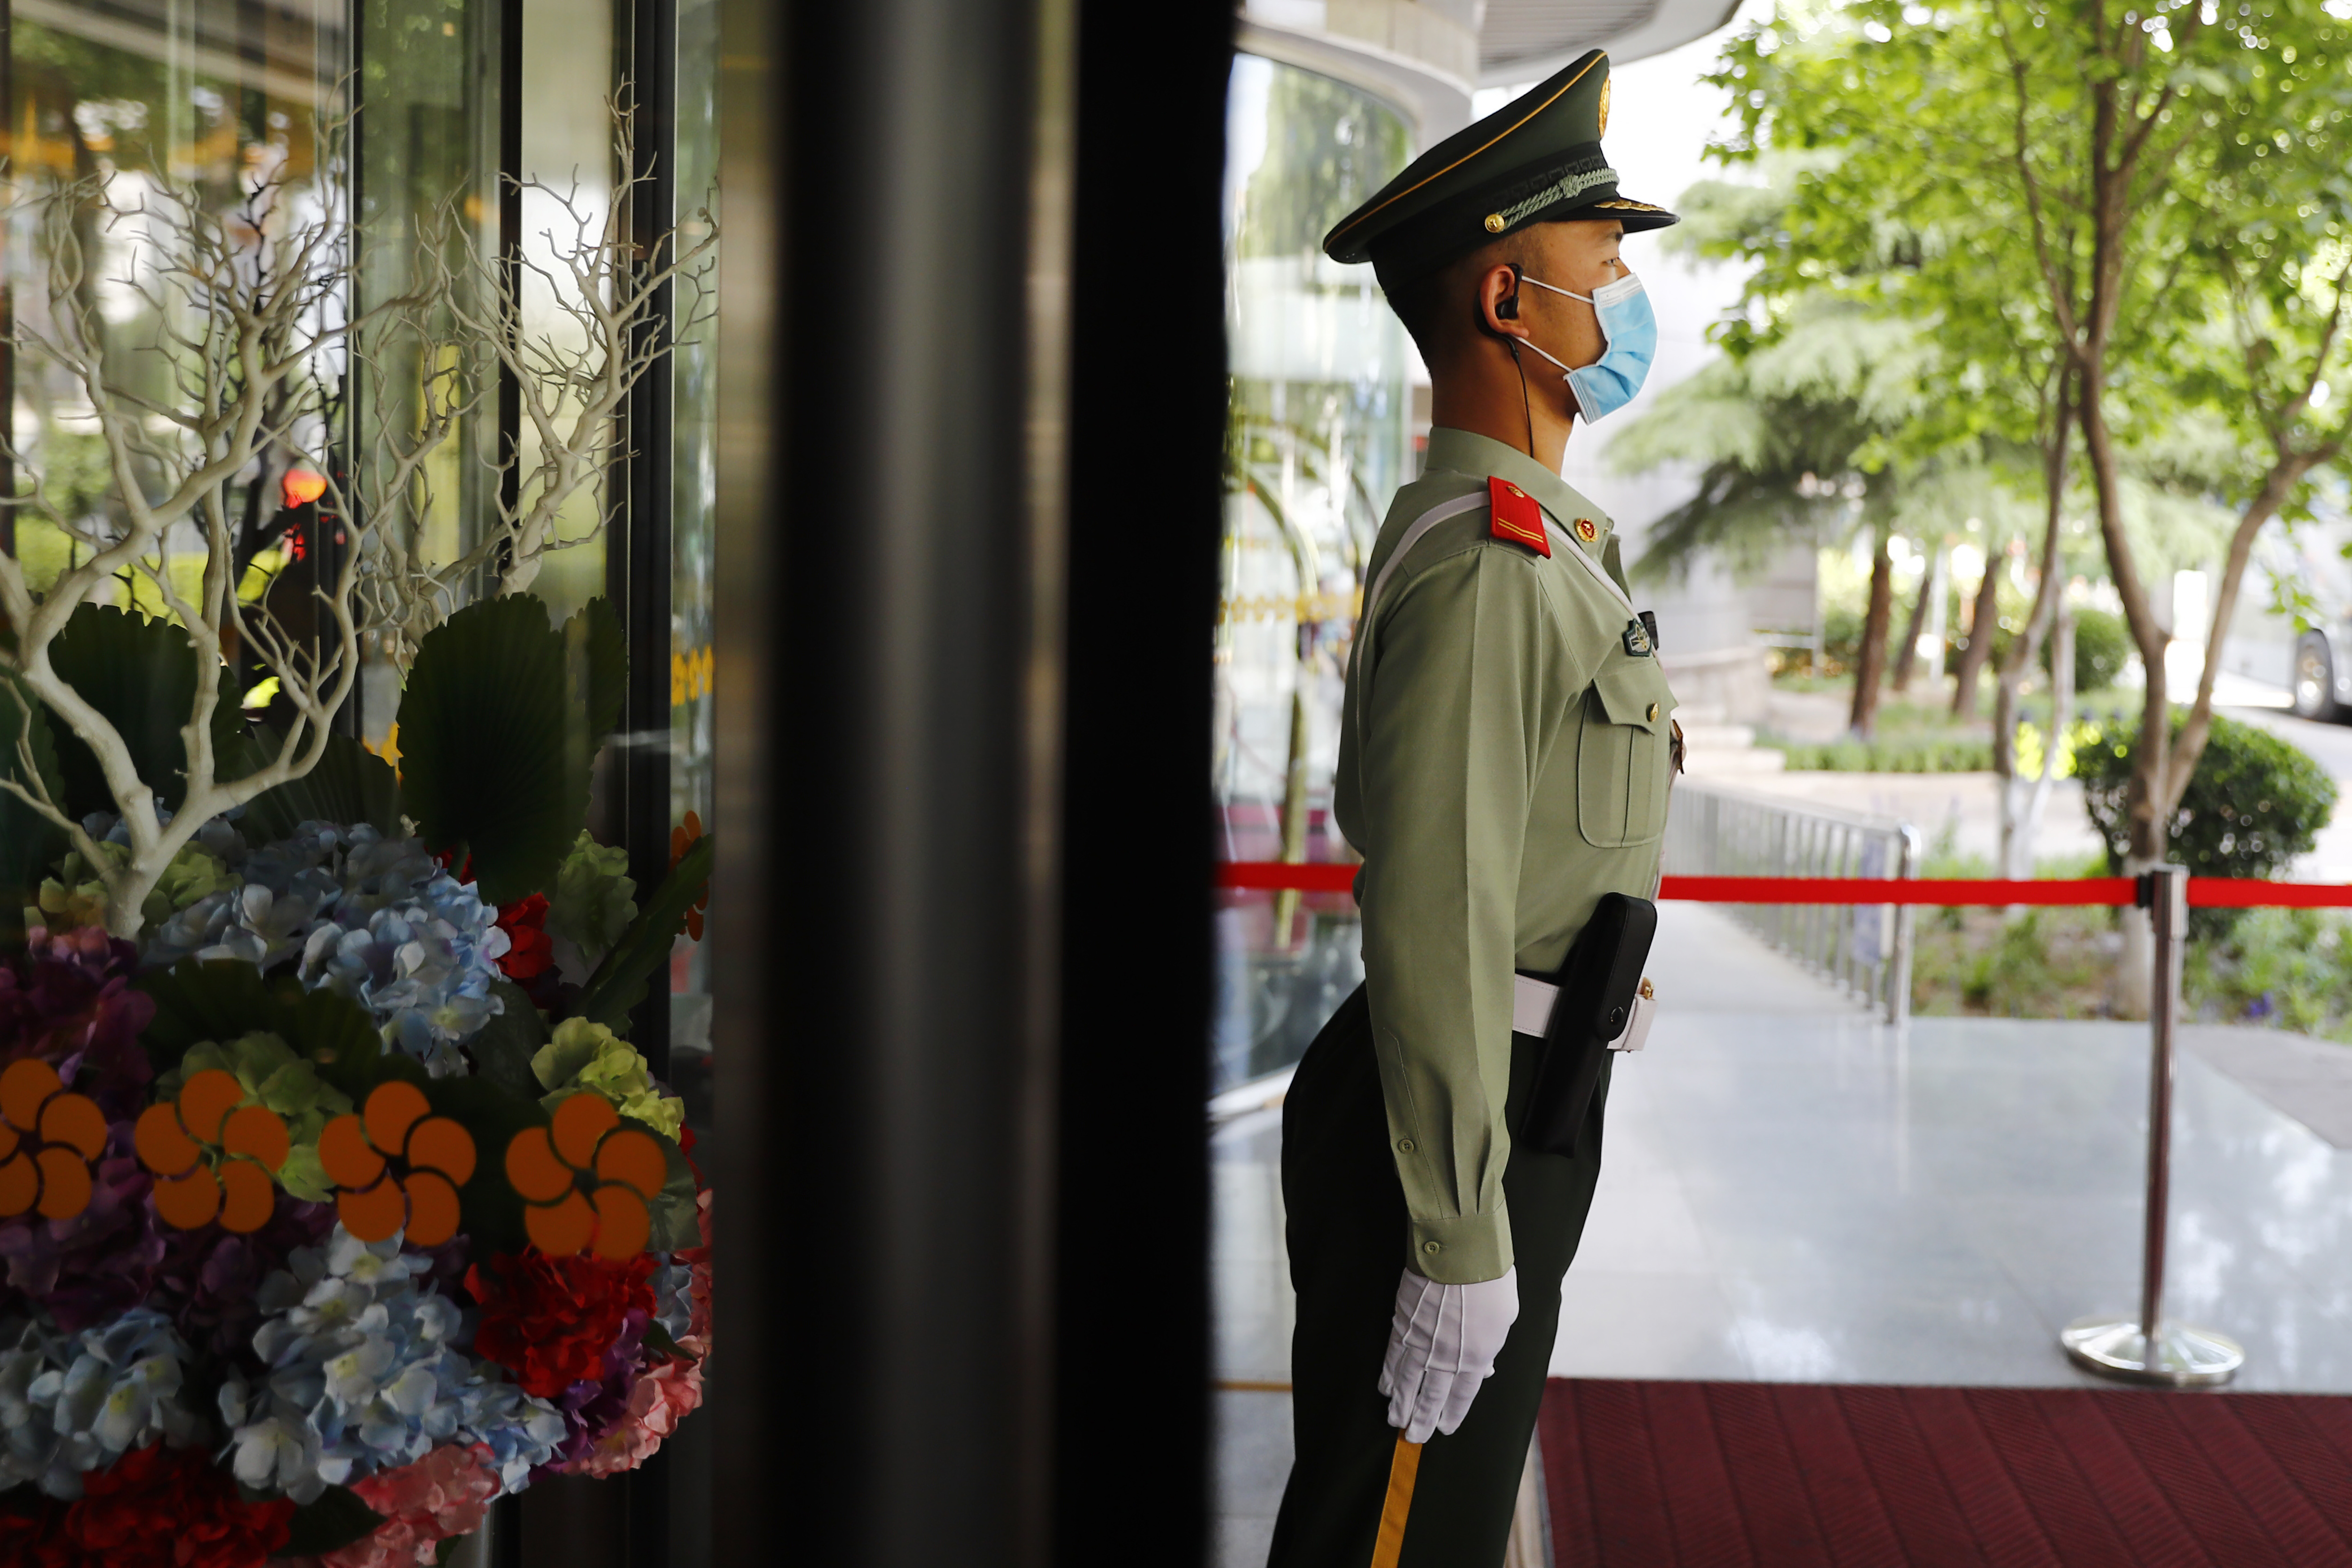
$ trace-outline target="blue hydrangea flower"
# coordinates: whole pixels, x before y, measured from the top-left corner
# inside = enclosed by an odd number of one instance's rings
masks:
[[[457,1391],[461,1405],[460,1429],[468,1434],[467,1441],[482,1443],[491,1450],[492,1463],[508,1492],[523,1490],[535,1468],[552,1462],[570,1434],[563,1414],[548,1403],[528,1395],[513,1384],[501,1382],[476,1382]]]
[[[218,1395],[235,1472],[243,1484],[309,1502],[328,1487],[415,1461],[440,1444],[484,1442],[518,1479],[553,1451],[564,1430],[562,1416],[551,1406],[499,1382],[463,1352],[467,1336],[460,1310],[423,1279],[431,1261],[400,1250],[397,1237],[373,1245],[359,1242],[339,1225],[323,1247],[298,1249],[258,1295],[265,1319],[252,1343],[268,1372],[259,1383],[233,1371]]]
[[[137,1307],[112,1320],[75,1334],[64,1333],[44,1319],[21,1322],[0,1353],[0,1489],[30,1481],[54,1499],[68,1500],[81,1496],[83,1473],[106,1468],[127,1452],[160,1440],[184,1446],[203,1435],[203,1419],[181,1397],[190,1352],[163,1313]]]
[[[312,928],[304,948],[300,973],[306,987],[324,986],[353,999],[375,1015],[389,1042],[424,1062],[436,1077],[463,1069],[456,1047],[503,1008],[489,984],[500,975],[495,961],[508,950],[508,935],[496,925],[496,908],[485,905],[471,888],[444,874],[416,890],[416,900],[379,909],[355,924],[344,926],[347,904]]]
[[[231,823],[215,820],[198,835],[204,848],[242,879],[238,886],[206,895],[152,928],[144,957],[150,965],[166,965],[184,957],[240,959],[266,968],[297,956],[305,986],[328,986],[368,1007],[389,1041],[444,1075],[462,1066],[456,1047],[502,1009],[489,989],[509,939],[474,888],[449,876],[415,837],[388,837],[373,826],[307,821],[282,841],[251,849]]]

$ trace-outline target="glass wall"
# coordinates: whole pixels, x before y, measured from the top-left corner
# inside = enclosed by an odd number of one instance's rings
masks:
[[[131,396],[168,403],[174,395],[174,359],[163,346],[184,321],[187,296],[156,273],[171,233],[162,216],[179,196],[236,226],[274,235],[321,207],[340,208],[336,136],[348,44],[342,0],[261,6],[166,3],[117,11],[54,4],[16,6],[5,40],[5,123],[13,196],[5,233],[6,307],[22,332],[71,347],[78,320],[89,333],[83,350],[110,385]],[[61,569],[120,537],[123,524],[107,448],[76,373],[55,355],[27,353],[0,357],[8,385],[10,448],[26,460],[5,486],[11,493],[39,477],[39,499],[0,520],[0,543],[25,562],[31,588],[45,592]],[[289,556],[306,548],[282,488],[293,449],[278,446],[231,488],[230,505],[240,579],[255,597]],[[184,590],[202,569],[204,545],[190,523],[165,541],[165,575]],[[163,600],[154,583],[128,574],[96,595],[99,601],[160,612]],[[109,180],[118,219],[110,222],[88,197],[64,195],[77,182]],[[133,460],[142,484],[159,487],[165,461],[161,446]]]
[[[1322,235],[1404,165],[1412,152],[1406,121],[1380,100],[1339,81],[1266,58],[1238,56],[1230,86],[1225,236],[1231,379],[1222,608],[1216,635],[1215,784],[1226,859],[1321,861],[1351,858],[1329,815],[1344,671],[1368,556],[1390,497],[1408,475],[1407,342],[1366,265],[1341,267],[1321,254]],[[1362,973],[1355,906],[1349,895],[1227,894],[1219,913],[1219,999],[1214,1036],[1215,1083],[1221,1089],[1292,1063]]]
[[[478,310],[486,283],[474,261],[499,255],[500,218],[499,82],[505,47],[497,5],[472,0],[361,0],[359,15],[358,117],[353,127],[353,209],[362,237],[353,302],[362,310],[447,279]],[[375,495],[377,503],[412,511],[420,565],[446,567],[479,542],[497,481],[488,464],[497,449],[499,409],[493,397],[483,399],[426,460],[401,495]],[[446,310],[433,317],[427,332],[386,333],[371,345],[375,374],[353,378],[354,430],[391,433],[389,440],[358,441],[351,459],[362,469],[386,470],[401,436],[421,428],[434,402],[452,395],[444,377],[456,369],[433,334],[449,331]],[[381,752],[388,743],[401,693],[403,651],[378,636],[365,647],[359,732]]]
[[[714,521],[717,490],[717,349],[708,323],[696,324],[712,301],[699,289],[683,289],[674,312],[681,330],[670,366],[675,428],[672,509],[671,784],[673,821],[712,822],[715,706],[713,635]],[[689,246],[707,236],[717,213],[719,34],[719,0],[682,0],[678,9],[676,122],[676,205],[681,243]],[[671,1047],[674,1075],[698,1127],[708,1123],[711,997],[706,946],[682,940],[673,963]]]
[[[511,246],[523,259],[523,327],[562,348],[586,339],[537,265],[562,277],[556,249],[581,234],[593,241],[614,204],[617,168],[606,96],[626,82],[666,142],[639,151],[675,187],[675,213],[648,214],[648,229],[678,223],[684,245],[709,238],[718,204],[718,0],[0,0],[0,125],[18,193],[110,176],[118,210],[178,187],[212,213],[259,230],[322,216],[343,248],[319,311],[356,315],[420,294],[482,309]],[[270,450],[230,487],[241,581],[298,637],[310,637],[310,588],[344,539],[303,464],[328,468],[383,507],[403,509],[420,568],[447,566],[488,539],[503,483],[529,490],[550,452],[493,365],[454,363],[448,310],[402,315],[408,325],[318,371],[333,394],[299,442]],[[667,480],[625,519],[628,488],[603,470],[564,507],[555,534],[578,545],[551,554],[531,589],[559,618],[618,584],[596,524],[608,517],[671,567],[625,623],[641,628],[632,666],[664,676],[671,700],[613,742],[665,757],[650,798],[667,801],[669,823],[711,826],[715,348],[707,327],[708,288],[688,282],[676,290],[677,352],[655,371],[671,395],[632,402],[628,446],[667,451]],[[708,1418],[693,1417],[639,1471],[608,1479],[546,1477],[444,1560],[462,1563],[695,1564],[709,1560]],[[138,221],[103,221],[86,199],[59,228],[18,200],[0,219],[0,321],[54,336],[70,313],[51,310],[51,261],[79,247],[65,294],[101,332],[110,384],[162,409],[186,392],[166,352],[175,322],[170,291],[154,287],[156,236]],[[40,479],[43,504],[0,510],[0,548],[26,562],[36,592],[118,532],[121,489],[75,377],[47,359],[0,352],[0,383],[11,396],[0,495]],[[688,1130],[709,1135],[709,970],[698,910],[667,965],[672,1086],[687,1098]],[[404,651],[385,636],[363,647],[362,689],[345,717],[370,744],[394,760]],[[447,439],[394,486],[367,483],[450,406],[467,401]],[[206,552],[193,526],[166,541],[170,573],[197,574]],[[155,614],[163,610],[152,584],[128,574],[100,597]],[[663,79],[636,79],[631,40],[655,40]],[[494,562],[449,586],[460,602],[489,588]],[[269,691],[244,692],[249,711],[268,717]],[[495,466],[506,450],[520,450],[520,479]],[[509,175],[554,187],[514,195]]]

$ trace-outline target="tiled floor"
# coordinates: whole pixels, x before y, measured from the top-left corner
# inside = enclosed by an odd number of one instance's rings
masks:
[[[1647,1051],[1622,1063],[1613,1083],[1602,1181],[1580,1255],[1568,1276],[1552,1368],[1558,1375],[2060,1385],[2084,1381],[2056,1348],[2056,1331],[2077,1315],[2128,1311],[2137,1300],[2145,1147],[2146,1026],[1921,1018],[1899,1036],[1846,1007],[1709,910],[1667,905],[1653,971],[1665,1004]],[[2177,1100],[2169,1308],[2246,1345],[2242,1389],[2352,1392],[2352,1151],[2338,1149],[2193,1056],[2181,1059]],[[1286,1379],[1289,1321],[1276,1170],[1278,1109],[1232,1120],[1215,1138],[1219,1377],[1278,1384]],[[1278,1392],[1220,1394],[1223,1563],[1257,1563],[1287,1462],[1286,1402]]]

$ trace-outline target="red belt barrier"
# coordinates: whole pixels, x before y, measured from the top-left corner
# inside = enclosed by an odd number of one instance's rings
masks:
[[[1949,906],[2130,906],[2137,901],[2137,880],[2121,877],[2064,879],[1917,879],[1694,876],[1664,876],[1658,895],[1661,900],[1729,903]],[[2191,877],[2187,898],[2190,906],[2214,908],[2352,908],[2352,885],[2288,883],[2256,879]],[[1352,863],[1223,862],[1218,867],[1217,886],[1229,889],[1289,889],[1325,893],[1351,891],[1359,867]]]
[[[2137,879],[2123,877],[2073,879],[1928,879],[1668,876],[1661,879],[1660,900],[1763,904],[1893,904],[1927,906],[2084,905],[2131,906],[2137,901]]]

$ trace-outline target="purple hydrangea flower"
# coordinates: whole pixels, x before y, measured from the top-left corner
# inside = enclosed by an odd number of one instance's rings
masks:
[[[56,933],[34,926],[22,953],[0,962],[0,1067],[35,1057],[54,1066],[69,1087],[97,1100],[110,1119],[135,1115],[144,1103],[153,1070],[137,1038],[154,1014],[153,1000],[130,987],[137,959],[134,946],[92,927]]]

